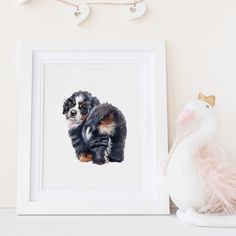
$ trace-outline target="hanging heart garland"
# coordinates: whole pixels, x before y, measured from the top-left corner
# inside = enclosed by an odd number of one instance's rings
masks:
[[[133,6],[129,7],[128,15],[128,19],[130,20],[134,20],[139,18],[143,16],[146,12],[147,8],[146,9],[146,4],[143,2],[139,2],[141,3],[135,3]]]
[[[131,2],[88,2],[78,3],[78,4],[70,2],[66,0],[56,0],[58,1],[66,5],[67,5],[67,7],[65,11],[68,15],[72,16],[77,25],[79,25],[83,22],[89,17],[90,13],[90,5],[124,5],[128,6],[127,12],[127,16],[129,20],[133,20],[137,19],[141,17],[145,14],[147,9],[146,5],[143,0],[134,0]],[[32,0],[18,0],[16,1],[20,4],[25,4]]]
[[[89,17],[90,13],[90,6],[87,4],[83,3],[78,6],[67,6],[65,10],[66,14],[71,18],[73,18],[73,19],[77,25],[79,25],[83,22]]]
[[[29,2],[30,1],[32,0],[17,0],[17,3],[20,4],[25,4]]]

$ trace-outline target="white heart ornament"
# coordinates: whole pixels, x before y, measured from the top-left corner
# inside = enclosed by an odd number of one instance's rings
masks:
[[[75,21],[77,25],[79,25],[83,22],[89,17],[90,13],[90,6],[88,4],[82,3],[84,4],[80,4],[78,8],[73,6],[70,6],[66,7],[66,13],[69,17]]]
[[[129,20],[134,20],[143,16],[146,12],[147,8],[145,3],[143,2],[139,2],[141,3],[137,3],[131,6],[129,6],[128,17]]]
[[[17,0],[17,3],[20,4],[25,4],[29,2],[30,1],[32,0]]]

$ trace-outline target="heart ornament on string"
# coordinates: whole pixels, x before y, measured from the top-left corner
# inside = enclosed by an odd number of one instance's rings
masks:
[[[25,4],[29,2],[30,1],[32,0],[17,0],[17,3],[20,4]]]
[[[143,2],[139,2],[141,3],[134,3],[134,5],[130,6],[129,5],[128,18],[130,21],[133,20],[137,19],[143,16],[144,16],[144,15],[146,12],[147,8],[145,3]]]
[[[90,6],[87,4],[83,3],[78,6],[79,7],[71,6],[67,6],[66,9],[66,15],[68,16],[75,21],[76,24],[79,25],[83,22],[89,17],[90,13]]]

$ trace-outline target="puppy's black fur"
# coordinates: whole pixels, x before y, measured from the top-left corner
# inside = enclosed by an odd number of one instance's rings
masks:
[[[85,91],[80,91],[72,94],[72,96],[66,99],[63,105],[63,113],[66,117],[66,118],[70,123],[71,127],[69,129],[68,133],[71,139],[73,147],[74,147],[77,158],[79,159],[82,157],[86,157],[89,153],[90,155],[90,149],[92,149],[92,145],[88,146],[88,144],[85,144],[82,134],[83,127],[85,123],[86,119],[86,118],[91,110],[96,106],[100,104],[99,100],[95,97],[92,96],[89,92]],[[71,111],[75,111],[80,115],[77,117],[73,117],[70,112]],[[100,142],[102,146],[103,142],[102,137],[97,137],[97,142]],[[77,98],[81,98],[80,104],[76,104],[76,100]],[[107,145],[107,143],[104,144]]]
[[[127,131],[125,118],[121,111],[117,108],[108,103],[100,104],[99,100],[86,91],[74,92],[64,103],[63,108],[63,113],[69,122],[69,129],[68,133],[71,138],[72,144],[75,150],[77,158],[81,160],[81,157],[87,157],[88,155],[92,155],[92,161],[96,164],[103,164],[107,161],[112,162],[122,162],[124,159],[124,150]]]
[[[85,142],[90,141],[100,135],[107,135],[109,140],[107,146],[101,146],[93,150],[93,162],[99,164],[103,164],[107,161],[112,162],[122,162],[124,159],[124,154],[125,142],[127,134],[126,121],[124,116],[120,110],[112,105],[107,103],[102,103],[104,104],[99,105],[92,109],[89,115],[83,128],[82,134],[83,134]],[[89,130],[91,138],[88,141],[87,139],[86,131]]]

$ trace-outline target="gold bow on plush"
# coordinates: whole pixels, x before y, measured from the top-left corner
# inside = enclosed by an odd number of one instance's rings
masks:
[[[202,95],[204,94],[199,93],[198,99],[206,102],[213,107],[214,107],[215,103],[215,96],[214,95],[208,96]]]

